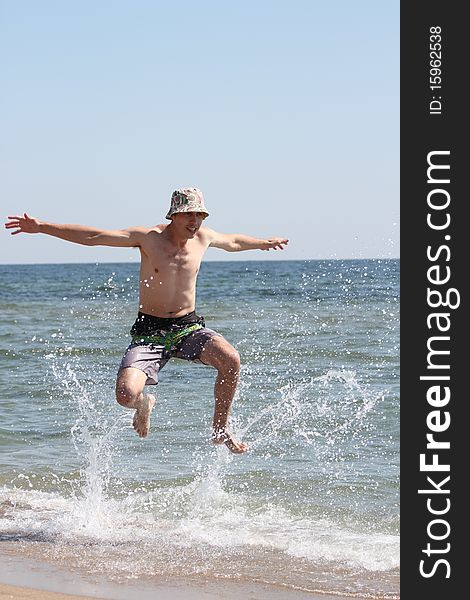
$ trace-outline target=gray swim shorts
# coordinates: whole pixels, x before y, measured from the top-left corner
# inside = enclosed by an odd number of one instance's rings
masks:
[[[158,373],[172,357],[200,363],[199,357],[203,349],[206,342],[213,337],[223,337],[218,333],[208,328],[203,327],[188,334],[174,346],[169,349],[162,344],[150,342],[134,342],[129,345],[121,362],[119,370],[129,367],[136,368],[144,372],[147,376],[146,385],[156,385],[158,382]]]

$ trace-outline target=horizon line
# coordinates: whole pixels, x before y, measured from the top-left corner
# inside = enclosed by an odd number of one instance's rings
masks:
[[[203,260],[202,263],[207,263],[262,262],[309,262],[332,261],[372,261],[388,260],[392,261],[400,260],[399,256],[395,257],[370,257],[326,258],[292,259],[264,259],[230,260],[226,259],[222,260]],[[5,266],[31,266],[54,265],[84,265],[119,264],[131,264],[140,265],[140,260],[124,261],[109,260],[105,261],[78,261],[56,262],[40,262],[32,263],[28,262],[8,263],[0,263],[0,267]]]

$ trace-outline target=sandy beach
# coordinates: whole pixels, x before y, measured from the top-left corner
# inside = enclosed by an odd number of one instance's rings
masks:
[[[346,598],[328,596],[306,595],[301,592],[283,591],[279,591],[273,595],[271,591],[261,590],[246,589],[242,587],[239,591],[239,593],[248,595],[233,595],[232,592],[227,592],[222,584],[220,591],[216,593],[205,591],[192,590],[189,596],[187,590],[181,593],[181,595],[175,595],[174,590],[156,588],[153,592],[153,598],[160,600],[182,600],[187,598],[204,600],[208,600],[218,598],[226,600],[238,599],[243,598],[249,600],[264,600],[270,598],[300,600],[304,598],[310,598],[310,600],[328,600],[328,598],[339,600],[347,600]],[[0,600],[99,600],[98,597],[65,594],[42,589],[38,589],[4,584],[0,584]],[[132,600],[138,596],[130,595],[126,597],[130,600]]]
[[[256,589],[252,586],[239,585],[237,590],[230,585],[228,590],[223,582],[217,592],[214,586],[209,589],[170,588],[156,587],[151,590],[152,598],[159,600],[215,600],[216,598],[224,600],[234,600],[242,598],[248,600],[267,600],[272,598],[276,600],[351,600],[347,598],[336,596],[326,596],[288,590],[274,590],[261,586]],[[0,583],[0,600],[114,600],[133,600],[137,597],[141,598],[140,591],[129,589],[116,595],[111,592],[104,596],[75,595],[53,591],[47,589],[26,587]]]
[[[218,598],[224,600],[244,599],[249,600],[267,600],[271,598],[279,600],[302,600],[306,599],[315,600],[351,600],[337,596],[321,596],[290,591],[270,590],[261,587],[256,590],[251,587],[240,586],[239,591],[224,589],[225,585],[221,584],[219,591],[189,590],[181,590],[175,594],[175,589],[156,587],[152,592],[152,597],[157,600],[210,600]],[[0,600],[93,600],[119,598],[115,596],[106,596],[106,598],[95,596],[74,595],[43,589],[24,587],[0,583]],[[118,597],[133,600],[140,595],[129,590],[129,595]]]
[[[71,595],[47,590],[0,584],[0,600],[98,600],[97,597]],[[265,589],[260,597],[259,592],[245,590],[249,595],[237,596],[239,598],[244,598],[252,600],[266,599],[270,597],[278,598],[278,600],[294,598],[299,599],[308,597],[300,592],[299,594],[288,591],[279,592],[273,596],[268,592]],[[188,596],[186,592],[179,596],[180,600],[184,598],[197,598],[208,600],[212,598],[229,599],[236,598],[230,593],[227,595],[223,588],[215,595],[209,592],[203,592],[192,591],[197,595],[192,595]],[[178,599],[171,590],[162,590],[158,588],[154,590],[154,598],[160,600]],[[326,600],[333,597],[327,596],[307,595],[312,600]],[[335,600],[346,600],[348,599],[334,596]],[[137,596],[128,596],[129,600]]]
[[[326,595],[259,583],[226,581],[205,581],[174,580],[170,582],[133,581],[117,582],[108,580],[99,572],[92,578],[76,571],[66,571],[48,563],[22,556],[2,553],[0,557],[0,600],[72,600],[76,599],[101,600],[166,600],[350,600],[351,596]]]
[[[77,598],[77,596],[35,589],[9,585],[4,584],[0,584],[0,599],[3,600],[72,600]],[[91,600],[90,597],[79,596],[83,600]]]

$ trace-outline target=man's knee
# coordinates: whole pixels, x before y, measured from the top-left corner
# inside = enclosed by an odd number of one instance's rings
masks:
[[[116,399],[119,404],[125,407],[132,407],[139,398],[142,392],[143,386],[140,385],[140,382],[133,381],[132,377],[128,377],[128,375],[124,370],[119,373],[116,384]]]
[[[125,384],[121,384],[116,386],[116,399],[119,404],[125,407],[131,406],[135,403],[136,399],[136,394],[134,390],[129,386]]]
[[[237,350],[226,341],[218,338],[214,338],[208,354],[206,357],[207,362],[216,368],[220,372],[233,374],[237,376],[240,369],[240,356]]]
[[[234,348],[232,346],[225,356],[226,368],[232,373],[238,375],[240,368],[240,357],[239,352]]]

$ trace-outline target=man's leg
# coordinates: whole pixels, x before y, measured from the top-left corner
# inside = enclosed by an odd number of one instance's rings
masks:
[[[204,363],[212,366],[218,370],[214,389],[215,405],[213,423],[213,442],[217,444],[225,443],[230,450],[235,453],[243,453],[248,449],[244,443],[237,441],[234,437],[226,428],[230,409],[237,386],[240,370],[240,360],[238,352],[223,337],[215,336],[206,342],[202,351],[198,358]]]
[[[140,437],[147,437],[150,425],[150,415],[155,403],[155,396],[151,394],[143,395],[143,390],[147,379],[147,375],[139,369],[131,367],[120,368],[117,378],[116,385],[116,398],[118,403],[128,408],[135,409],[135,414],[133,420],[133,426]]]

